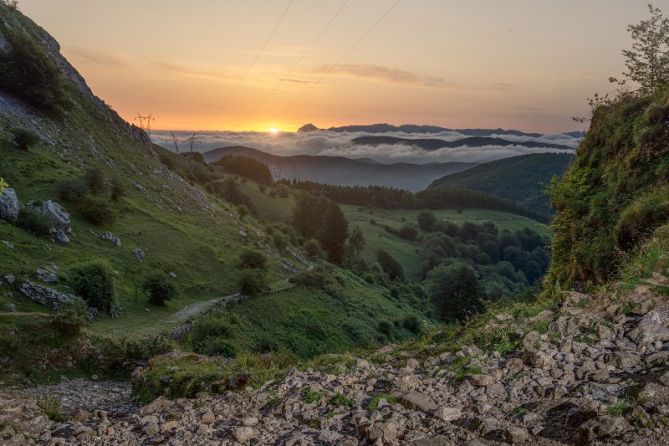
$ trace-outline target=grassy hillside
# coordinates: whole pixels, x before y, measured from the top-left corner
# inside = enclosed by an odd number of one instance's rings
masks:
[[[552,200],[558,213],[554,223],[553,262],[548,280],[550,284],[558,283],[564,286],[604,283],[617,276],[621,265],[635,255],[639,246],[654,233],[656,229],[669,221],[669,150],[666,143],[669,120],[669,89],[665,87],[648,96],[627,96],[613,103],[600,106],[593,115],[591,126],[577,152],[577,157],[562,182],[556,182],[551,189]]]
[[[415,224],[418,215],[421,210],[390,210],[374,208],[367,208],[349,205],[341,206],[351,226],[358,226],[364,234],[366,243],[363,257],[370,262],[376,261],[376,253],[378,249],[384,249],[399,261],[409,277],[415,279],[419,277],[421,245],[419,241],[409,241],[390,234],[382,227],[385,225],[398,229],[406,224]],[[466,222],[483,223],[487,221],[493,222],[500,230],[505,229],[514,230],[528,228],[544,234],[548,233],[547,226],[533,220],[513,214],[479,209],[467,209],[460,212],[453,209],[444,209],[432,211],[438,219],[454,223],[460,225]]]
[[[548,196],[545,190],[554,176],[562,177],[573,159],[573,155],[566,153],[559,154],[547,153],[532,154],[508,158],[479,165],[460,173],[450,174],[433,182],[429,187],[436,187],[444,185],[466,188],[485,192],[510,201],[547,215],[553,213]]]

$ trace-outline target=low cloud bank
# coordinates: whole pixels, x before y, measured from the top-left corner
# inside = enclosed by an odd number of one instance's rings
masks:
[[[216,148],[230,146],[244,146],[281,156],[302,155],[339,156],[353,158],[369,158],[382,163],[395,163],[402,162],[422,164],[437,162],[484,162],[532,153],[557,153],[565,151],[540,147],[508,146],[458,147],[427,151],[414,146],[401,144],[393,145],[384,144],[375,146],[365,145],[356,145],[350,141],[354,138],[368,134],[363,132],[341,132],[319,131],[308,133],[282,133],[277,135],[259,132],[205,132],[198,134],[200,141],[193,149],[199,152],[205,152]],[[514,142],[542,142],[559,144],[574,148],[578,145],[579,139],[563,134],[549,134],[537,138],[513,135],[490,135]],[[416,139],[431,138],[455,141],[467,137],[457,132],[447,132],[423,134],[395,132],[374,135],[377,136],[393,136]],[[153,131],[152,138],[155,143],[174,151],[170,131]],[[179,141],[179,149],[185,152],[188,148],[187,138],[191,136],[189,132],[175,132]]]

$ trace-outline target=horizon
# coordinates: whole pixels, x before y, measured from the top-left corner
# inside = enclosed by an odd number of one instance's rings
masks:
[[[588,114],[587,96],[609,90],[608,77],[620,74],[623,58],[619,50],[631,44],[625,27],[646,16],[646,2],[596,0],[585,4],[574,0],[557,5],[549,1],[487,2],[481,0],[465,3],[423,0],[420,5],[396,0],[333,0],[316,4],[301,0],[235,1],[213,6],[204,0],[189,2],[164,2],[159,6],[122,0],[109,4],[79,0],[22,0],[18,6],[59,41],[64,54],[87,80],[92,89],[130,123],[136,115],[152,113],[154,129],[169,130],[291,132],[310,121],[324,128],[381,121],[395,125],[410,122],[456,128],[501,128],[543,133],[560,133],[584,128],[570,118]],[[666,11],[669,0],[655,3]]]

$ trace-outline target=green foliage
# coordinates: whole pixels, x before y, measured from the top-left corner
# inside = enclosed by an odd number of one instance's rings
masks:
[[[391,340],[393,333],[393,324],[390,322],[386,320],[382,320],[378,322],[377,327],[377,331],[386,338]]]
[[[20,149],[24,151],[27,151],[34,146],[40,142],[40,138],[34,133],[30,131],[25,129],[18,128],[16,129],[12,129],[11,132],[13,139],[14,144]]]
[[[323,252],[317,240],[311,239],[303,244],[303,248],[306,254],[312,259],[319,259],[323,257]]]
[[[98,168],[89,168],[84,172],[83,180],[92,194],[97,195],[105,192],[107,187],[106,175],[102,169]]]
[[[0,177],[0,193],[2,193],[5,189],[9,187],[9,183],[5,180],[3,179],[5,178]]]
[[[221,166],[228,172],[233,173],[265,185],[271,184],[273,182],[272,175],[268,167],[264,164],[256,159],[244,156],[225,156],[215,163],[216,164]]]
[[[65,308],[56,313],[53,318],[53,323],[55,330],[63,336],[70,337],[77,336],[86,324],[85,315],[80,311],[74,308]]]
[[[576,159],[563,180],[552,182],[550,194],[557,213],[553,226],[552,262],[548,282],[566,288],[576,283],[603,283],[616,276],[625,260],[652,231],[667,221],[666,191],[667,166],[669,162],[669,150],[665,144],[669,119],[668,91],[661,90],[648,97],[623,97],[613,103],[601,106],[594,111],[591,126],[580,147]]]
[[[241,294],[248,296],[254,296],[264,291],[267,286],[265,276],[261,272],[245,269],[239,273],[239,286]]]
[[[422,330],[422,324],[420,320],[417,316],[413,315],[408,315],[404,317],[402,323],[403,327],[409,331],[415,334],[419,334]]]
[[[50,395],[39,399],[38,398],[37,405],[42,412],[49,420],[60,423],[66,421],[66,416],[64,415],[62,407],[60,401],[55,397]]]
[[[205,339],[198,350],[199,353],[209,356],[221,356],[229,358],[234,358],[237,354],[236,348],[229,342],[221,338],[209,338]]]
[[[238,184],[233,178],[229,177],[224,180],[219,195],[224,199],[230,203],[236,206],[245,206],[249,210],[255,209],[251,201],[248,196],[243,193],[240,189]]]
[[[59,197],[66,202],[75,203],[80,203],[85,200],[89,192],[88,184],[82,179],[74,179],[62,182],[57,185],[56,191]]]
[[[194,323],[189,334],[191,343],[195,352],[204,353],[207,349],[211,349],[216,344],[211,340],[222,339],[226,339],[230,337],[232,333],[231,329],[228,323],[217,317],[206,317],[208,318],[201,319]]]
[[[142,288],[148,295],[148,302],[154,305],[164,306],[167,301],[175,299],[178,295],[176,286],[165,276],[161,274],[156,274],[146,279],[142,284]]]
[[[37,43],[35,39],[23,32],[11,30],[4,26],[3,33],[9,46],[9,50],[0,51],[0,88],[41,111],[52,114],[58,114],[70,105],[67,96],[67,89],[54,60],[48,55],[43,47]]]
[[[352,400],[341,393],[336,393],[328,402],[328,404],[337,407],[351,407],[354,405],[353,404]]]
[[[317,404],[325,397],[326,393],[324,390],[315,390],[311,388],[305,388],[302,394],[304,399],[305,403],[310,404]]]
[[[292,221],[294,227],[300,235],[307,239],[316,238],[327,255],[330,262],[339,265],[343,263],[345,256],[345,244],[348,234],[348,224],[341,209],[335,202],[305,193],[298,198],[293,212]]]
[[[96,226],[103,226],[112,224],[115,219],[115,215],[108,202],[102,199],[86,198],[81,203],[79,210],[81,215],[87,222]]]
[[[21,209],[15,225],[37,236],[45,237],[50,235],[51,229],[51,224],[48,218],[36,209],[28,207]]]
[[[248,269],[262,269],[266,268],[267,264],[267,260],[265,255],[257,251],[247,250],[240,255],[240,267]]]
[[[399,262],[384,250],[381,249],[377,251],[377,260],[382,269],[388,276],[392,280],[404,280],[404,272],[402,267]]]
[[[427,281],[428,294],[442,320],[447,321],[458,321],[463,320],[483,310],[482,298],[484,294],[475,272],[470,266],[460,263],[437,267],[428,274]]]
[[[376,395],[368,402],[367,409],[371,412],[376,411],[379,407],[379,403],[381,399],[385,400],[388,404],[392,405],[396,403],[397,401],[396,397],[390,394],[383,393]]]
[[[107,266],[101,263],[90,263],[74,268],[69,272],[68,283],[76,294],[85,300],[87,305],[100,311],[105,313],[109,313],[115,300],[116,292],[112,273]]]
[[[420,229],[427,232],[430,232],[437,220],[433,212],[427,211],[423,211],[418,214],[417,219],[418,224]]]
[[[113,202],[117,202],[127,195],[127,190],[123,184],[118,178],[114,177],[111,182],[111,191],[110,198]]]

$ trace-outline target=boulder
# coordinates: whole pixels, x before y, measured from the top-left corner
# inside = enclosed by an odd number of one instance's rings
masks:
[[[29,281],[26,281],[21,285],[20,290],[23,294],[35,302],[55,310],[74,301],[74,297],[68,294],[60,292],[52,288],[36,285]]]
[[[48,218],[51,224],[53,232],[63,231],[66,235],[71,232],[70,222],[71,223],[70,215],[61,205],[54,201],[48,200],[42,204],[40,211],[44,216]]]
[[[107,231],[102,234],[101,238],[104,240],[108,241],[118,247],[122,247],[122,242],[120,238],[112,233],[108,231]]]
[[[145,257],[145,253],[143,249],[141,248],[136,248],[132,250],[133,255],[140,261],[143,261]]]
[[[0,195],[0,219],[8,221],[13,222],[17,221],[20,211],[20,203],[18,200],[15,190],[11,188],[5,188]]]

